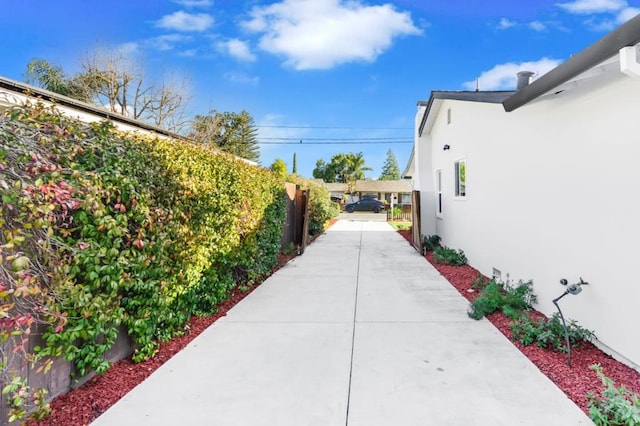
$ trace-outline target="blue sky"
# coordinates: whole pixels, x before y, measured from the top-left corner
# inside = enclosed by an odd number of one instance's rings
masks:
[[[81,57],[98,46],[123,49],[142,58],[151,79],[164,73],[183,75],[189,80],[190,114],[205,114],[212,109],[220,111],[249,111],[259,128],[262,165],[268,166],[277,158],[282,158],[291,170],[293,153],[297,153],[298,173],[309,178],[317,159],[328,160],[339,152],[363,152],[367,165],[374,169],[366,177],[378,178],[388,150],[394,151],[402,170],[409,159],[417,101],[428,99],[431,90],[475,90],[477,80],[481,90],[514,89],[516,71],[526,69],[543,74],[640,12],[640,1],[615,0],[519,1],[483,0],[390,0],[137,0],[98,2],[83,0],[25,0],[4,2],[0,22],[0,75],[23,82],[26,64],[34,57],[46,59],[71,73],[78,71]]]

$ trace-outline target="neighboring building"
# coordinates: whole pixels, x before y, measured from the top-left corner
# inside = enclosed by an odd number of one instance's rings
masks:
[[[344,201],[345,195],[348,191],[348,185],[344,183],[323,183],[323,184],[327,189],[330,193],[330,196],[333,201],[340,202]]]
[[[410,181],[406,180],[387,181],[383,180],[358,180],[355,186],[355,190],[357,195],[360,199],[367,196],[372,196],[382,201],[385,201],[391,204],[393,199],[393,204],[404,206],[411,206],[411,199],[412,185]]]
[[[32,86],[2,77],[0,77],[0,109],[30,102],[41,102],[47,106],[54,106],[63,114],[86,123],[107,120],[111,121],[118,130],[180,140],[189,140],[187,137],[141,121],[132,119],[96,106],[43,89]],[[256,166],[256,162],[242,158],[235,158]]]
[[[405,207],[410,210],[411,202],[412,183],[408,180],[389,181],[373,180],[357,180],[354,187],[355,189],[352,194],[348,194],[348,185],[344,183],[324,183],[324,185],[329,191],[332,199],[337,200],[342,200],[346,198],[347,203],[354,202],[366,197],[370,197],[385,201],[391,204],[393,199],[393,205],[407,206]]]
[[[517,92],[432,92],[429,100],[418,104],[414,153],[405,173],[412,176],[415,189],[420,191],[421,234],[439,234],[444,245],[464,251],[472,265],[485,275],[512,281],[533,279],[539,302],[537,308],[549,316],[556,311],[552,301],[566,290],[558,283],[562,277],[576,283],[581,277],[590,283],[579,296],[567,296],[560,302],[565,316],[596,332],[600,346],[631,365],[640,366],[640,340],[635,336],[639,321],[640,286],[636,264],[640,254],[640,201],[633,185],[640,181],[638,124],[640,115],[640,65],[637,57],[640,40],[640,15],[529,85],[528,74]]]

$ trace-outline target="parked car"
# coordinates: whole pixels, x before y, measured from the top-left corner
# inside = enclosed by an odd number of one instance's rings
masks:
[[[355,211],[371,211],[375,213],[378,213],[385,210],[385,204],[377,199],[363,199],[354,203],[346,204],[344,208],[348,213],[352,213]]]

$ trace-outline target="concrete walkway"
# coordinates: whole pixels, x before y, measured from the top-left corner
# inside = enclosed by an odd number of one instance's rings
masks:
[[[591,421],[487,320],[475,321],[466,317],[467,301],[387,223],[340,221],[310,246],[304,255],[295,259],[268,280],[93,423],[99,425],[343,426],[502,425],[589,425]]]

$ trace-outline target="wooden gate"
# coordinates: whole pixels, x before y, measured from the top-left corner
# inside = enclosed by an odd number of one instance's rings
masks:
[[[421,209],[420,200],[420,192],[414,190],[412,193],[412,238],[414,247],[421,253],[423,252],[421,233],[421,228],[420,213]]]
[[[283,229],[283,234],[281,242],[282,247],[285,248],[291,244],[302,254],[307,244],[308,226],[308,205],[309,191],[300,189],[298,185],[286,183],[287,197],[287,212],[286,223]]]

